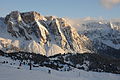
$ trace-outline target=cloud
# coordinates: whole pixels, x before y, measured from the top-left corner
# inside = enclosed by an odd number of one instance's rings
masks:
[[[120,0],[101,0],[102,5],[106,8],[109,9],[113,8],[115,5],[120,4]]]

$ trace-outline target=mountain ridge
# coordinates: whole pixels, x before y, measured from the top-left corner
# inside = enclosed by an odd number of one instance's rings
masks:
[[[82,24],[76,23],[77,25],[71,25],[65,18],[61,18],[53,16],[43,16],[40,14],[34,11],[28,12],[24,12],[22,13],[18,11],[13,11],[4,18],[0,18],[0,32],[1,30],[0,37],[0,49],[3,51],[8,53],[13,52],[17,52],[21,51],[30,52],[41,54],[49,56],[54,55],[60,53],[86,53],[84,52],[92,53],[96,53],[103,54],[115,57],[120,57],[119,50],[120,52],[120,31],[119,33],[120,28],[119,21],[111,22],[101,21],[85,21]],[[77,26],[79,27],[79,29],[74,27],[78,27]]]
[[[4,22],[3,22],[6,28],[6,34],[12,38],[10,40],[8,37],[8,44],[6,43],[4,43],[4,37],[1,37],[1,46],[3,50],[4,51],[9,52],[13,52],[18,50],[19,51],[26,51],[30,52],[39,53],[46,55],[48,55],[48,56],[52,54],[54,55],[54,54],[59,52],[63,53],[72,52],[80,52],[88,50],[86,49],[85,48],[85,47],[78,44],[83,44],[83,42],[81,40],[82,36],[80,37],[75,28],[74,28],[69,24],[64,20],[66,19],[51,16],[45,17],[42,16],[38,13],[33,11],[31,12],[20,13],[19,11],[14,11],[12,12],[4,18]],[[56,51],[55,47],[51,49],[54,45],[55,46],[61,51]],[[4,50],[4,48],[2,45],[6,46],[7,50]],[[18,44],[17,46],[13,45],[14,43],[14,42]],[[21,46],[23,47],[25,48],[21,48]],[[53,51],[49,51],[49,49],[51,50]],[[84,39],[85,37],[85,36],[83,37]],[[85,49],[85,50],[81,50],[84,49]],[[87,40],[87,37],[86,38]],[[14,50],[15,49],[17,50]],[[51,53],[48,53],[49,52]]]

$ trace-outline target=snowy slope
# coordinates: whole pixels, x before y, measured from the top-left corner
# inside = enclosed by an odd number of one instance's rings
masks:
[[[100,72],[90,72],[92,71],[87,72],[82,70],[75,69],[71,71],[67,72],[63,72],[54,70],[44,67],[34,68],[31,70],[28,69],[27,66],[22,66],[21,69],[17,69],[18,65],[17,63],[19,62],[14,63],[16,64],[14,65],[13,65],[8,64],[15,61],[13,61],[11,59],[3,57],[0,56],[0,75],[0,80],[119,80],[120,78],[120,74],[102,73],[104,72],[98,73]],[[8,61],[10,63],[2,64],[1,62],[3,62],[4,61]],[[51,74],[48,73],[48,70],[51,70]]]

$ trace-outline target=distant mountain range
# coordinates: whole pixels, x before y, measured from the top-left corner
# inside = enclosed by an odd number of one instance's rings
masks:
[[[51,56],[57,54],[62,53],[93,53],[104,54],[104,55],[116,58],[120,58],[120,21],[114,20],[116,21],[96,20],[91,20],[87,18],[87,20],[85,19],[79,22],[76,22],[76,25],[72,25],[72,23],[71,23],[64,18],[60,18],[55,16],[43,16],[40,14],[34,11],[28,12],[24,12],[22,13],[18,11],[13,11],[5,17],[4,18],[0,18],[0,50],[1,50],[8,53],[15,52],[23,51],[24,52],[29,52],[38,54],[42,54],[47,56]]]

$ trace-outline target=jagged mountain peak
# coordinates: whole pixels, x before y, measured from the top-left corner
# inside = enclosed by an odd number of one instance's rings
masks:
[[[78,21],[77,22],[76,24],[80,24],[76,26],[75,25],[71,25],[66,18],[61,18],[54,16],[43,16],[37,12],[33,11],[29,12],[22,12],[22,13],[18,11],[13,11],[5,17],[0,19],[0,49],[5,52],[16,52],[21,51],[38,53],[50,56],[51,55],[57,54],[61,52],[62,53],[70,53],[68,52],[77,53],[83,53],[87,52],[92,53],[90,52],[101,53],[99,54],[103,53],[109,55],[115,56],[115,57],[119,55],[118,53],[120,48],[120,38],[119,40],[120,31],[119,33],[120,27],[120,22],[112,21],[98,20],[86,21],[82,21],[82,23]],[[13,45],[16,44],[18,45]]]
[[[70,25],[64,18],[61,18],[53,16],[43,16],[40,14],[34,11],[28,12],[24,12],[22,13],[18,11],[12,11],[11,13],[6,16],[4,22],[6,29],[5,29],[7,36],[10,36],[9,40],[11,40],[12,41],[6,44],[1,41],[1,49],[6,52],[12,52],[12,50],[11,45],[12,45],[12,47],[17,48],[17,51],[21,51],[39,53],[50,56],[51,54],[53,55],[58,53],[56,52],[63,53],[73,52],[77,53],[89,51],[85,46],[83,41],[85,41],[86,40],[81,40],[82,36],[79,36],[79,35],[75,28]],[[18,40],[19,45],[17,46],[15,46],[11,44],[14,40]],[[3,45],[7,45],[6,48],[4,47],[3,46]],[[7,38],[0,36],[5,39]],[[80,45],[81,43],[82,45],[82,46]],[[58,48],[58,50],[55,49]],[[7,47],[7,51],[6,49]],[[13,51],[15,51],[14,49]]]
[[[5,17],[5,21],[8,22],[8,20],[14,19],[13,20],[19,21],[23,20],[26,24],[33,22],[37,20],[39,21],[40,20],[45,20],[44,16],[43,16],[37,12],[33,11],[27,12],[22,12],[22,13],[18,11],[13,11]]]

